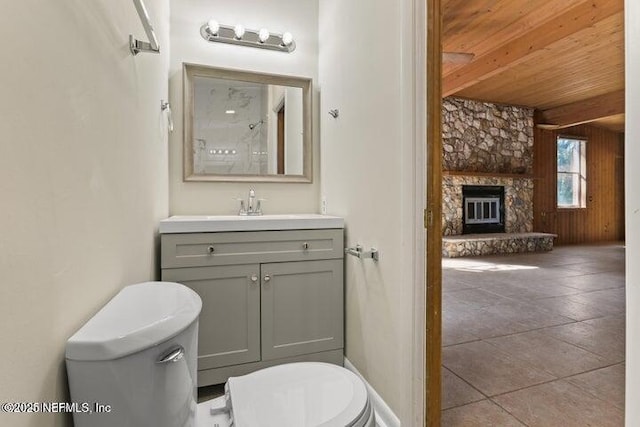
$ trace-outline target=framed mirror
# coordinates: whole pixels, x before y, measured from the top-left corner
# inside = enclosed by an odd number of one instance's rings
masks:
[[[185,63],[183,67],[184,95],[184,181],[270,182],[299,182],[308,183],[312,181],[312,160],[311,79],[215,68]]]

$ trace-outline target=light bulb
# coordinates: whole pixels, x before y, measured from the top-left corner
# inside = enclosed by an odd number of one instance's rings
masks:
[[[216,20],[212,19],[210,20],[209,20],[207,24],[209,32],[210,33],[213,35],[217,35],[220,27],[218,22]]]
[[[289,46],[293,41],[293,37],[291,33],[289,32],[285,32],[282,36],[282,44],[285,46]]]
[[[263,43],[267,41],[270,36],[270,35],[269,31],[265,28],[263,28],[259,30],[258,37],[260,42]]]
[[[224,152],[224,154],[229,154],[229,150],[227,149],[225,149]]]
[[[241,40],[245,33],[245,28],[243,25],[239,24],[234,27],[234,31],[236,39]]]

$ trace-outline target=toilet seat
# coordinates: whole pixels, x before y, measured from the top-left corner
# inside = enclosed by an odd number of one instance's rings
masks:
[[[373,413],[364,384],[356,375],[342,367],[325,363],[311,362],[303,362],[280,365],[260,370],[244,376],[229,378],[226,387],[226,395],[198,405],[198,427],[213,425],[244,427],[361,427],[373,425]],[[226,408],[227,412],[211,415],[211,407]]]

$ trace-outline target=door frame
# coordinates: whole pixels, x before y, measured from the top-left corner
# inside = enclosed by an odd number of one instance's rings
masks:
[[[425,358],[425,419],[424,424],[428,427],[440,427],[442,385],[441,376],[442,354],[442,266],[441,262],[442,246],[442,223],[441,219],[442,201],[442,135],[441,131],[442,99],[442,21],[441,0],[427,0],[426,90],[427,94],[426,121],[427,125],[425,147],[426,159],[426,208],[424,214],[424,226],[426,230],[426,269]]]

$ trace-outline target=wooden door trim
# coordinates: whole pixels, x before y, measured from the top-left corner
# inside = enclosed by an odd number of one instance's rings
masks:
[[[427,112],[426,169],[427,181],[426,190],[427,210],[425,214],[425,226],[427,230],[426,255],[426,316],[425,321],[426,329],[425,352],[425,426],[430,427],[439,427],[441,415],[441,384],[442,344],[441,293],[442,269],[441,263],[442,243],[442,225],[441,221],[442,199],[442,145],[441,122],[442,96],[442,23],[441,0],[427,0],[427,52],[426,57],[427,83]]]
[[[277,175],[282,175],[286,174],[285,167],[285,106],[284,104],[277,110],[277,157]]]

